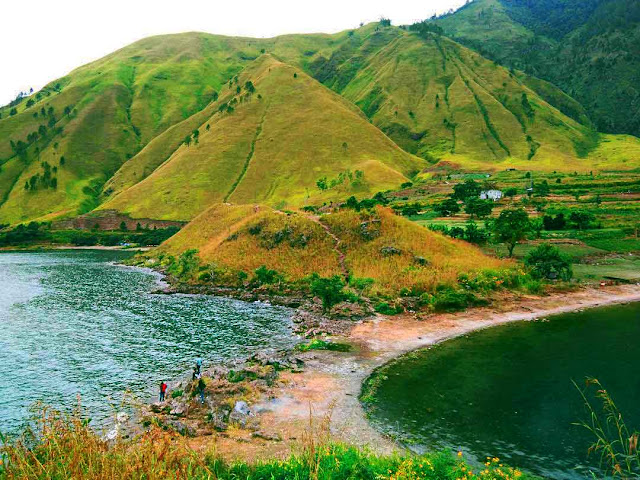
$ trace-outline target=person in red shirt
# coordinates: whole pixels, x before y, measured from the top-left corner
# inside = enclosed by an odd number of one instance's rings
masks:
[[[159,401],[162,402],[165,400],[165,397],[167,389],[168,388],[166,383],[163,380],[160,385],[160,392]]]

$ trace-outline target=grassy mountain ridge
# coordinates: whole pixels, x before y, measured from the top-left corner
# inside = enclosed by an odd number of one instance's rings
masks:
[[[604,148],[579,104],[552,84],[516,71],[509,71],[445,37],[433,34],[425,35],[376,23],[336,34],[289,35],[270,39],[233,38],[195,32],[146,38],[76,70],[13,105],[0,108],[0,224],[71,217],[116,201],[119,210],[148,217],[156,212],[149,205],[157,205],[163,218],[189,219],[216,201],[246,202],[298,206],[310,201],[321,202],[397,186],[425,166],[410,156],[414,154],[432,163],[443,161],[462,167],[490,169],[517,165],[527,169],[576,168],[596,164],[613,168],[633,168],[637,141],[632,138],[608,138],[617,148]],[[231,115],[217,113],[220,106],[239,97],[237,77],[253,70],[265,53],[299,76],[286,79],[286,88],[306,87],[301,97],[272,82],[269,97],[258,103],[259,92],[249,101],[235,105]],[[223,151],[229,175],[221,177],[205,172]],[[186,148],[182,141],[196,129],[204,133],[197,144]],[[181,187],[168,175],[173,167],[184,183]],[[343,97],[332,96],[304,72]],[[312,168],[302,168],[301,157],[309,156]],[[354,181],[356,171],[365,172],[365,181]],[[319,189],[315,184],[324,179],[327,188]],[[213,138],[216,131],[232,135]],[[268,147],[268,143],[280,142],[278,149]],[[475,2],[460,12],[476,9]],[[326,108],[337,116],[322,115]],[[352,140],[339,139],[343,133]],[[406,152],[389,142],[387,136]]]
[[[137,217],[141,216],[172,219],[190,219],[215,202],[260,203],[301,206],[306,203],[342,198],[351,194],[371,195],[377,191],[396,186],[408,180],[407,176],[420,171],[424,163],[402,151],[364,118],[359,110],[300,71],[265,54],[240,75],[230,90],[237,93],[230,99],[224,97],[214,114],[199,125],[198,144],[180,146],[170,158],[144,180],[106,202],[102,208],[119,210]],[[342,173],[343,179],[334,186],[320,189],[316,183],[323,178],[336,182]],[[246,90],[246,83],[250,81],[254,92]]]
[[[384,42],[367,41],[336,53],[331,58],[318,60],[312,67],[316,77],[361,107],[374,123],[406,150],[428,159],[440,159],[458,162],[470,159],[476,163],[509,160],[520,162],[527,160],[538,166],[563,158],[569,161],[588,154],[589,144],[596,145],[596,136],[579,105],[550,84],[509,71],[446,38],[436,34],[418,35],[397,29],[384,34],[392,38]],[[571,119],[548,102],[558,103],[563,111],[571,110],[579,121]]]
[[[599,130],[610,133],[640,134],[640,95],[636,87],[640,78],[640,3],[621,0],[538,0],[534,2],[519,0],[475,0],[452,14],[435,21],[446,33],[460,42],[499,62],[552,82],[583,104]]]

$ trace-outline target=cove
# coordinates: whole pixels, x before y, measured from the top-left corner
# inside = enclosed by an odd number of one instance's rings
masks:
[[[378,369],[365,384],[365,391],[374,392],[374,401],[367,411],[375,427],[394,436],[414,451],[422,451],[437,447],[463,451],[468,458],[481,462],[488,456],[497,456],[503,461],[549,478],[566,479],[586,478],[597,463],[596,458],[587,458],[587,450],[594,439],[584,428],[573,424],[588,418],[581,398],[572,381],[583,387],[587,376],[598,378],[613,397],[632,430],[640,425],[640,410],[637,403],[640,398],[640,304],[631,304],[560,315],[537,321],[521,322],[485,329],[407,354]]]
[[[133,253],[113,251],[0,252],[0,433],[17,432],[29,417],[29,407],[39,400],[57,408],[68,409],[77,404],[77,395],[95,425],[101,425],[112,413],[126,390],[143,403],[155,397],[160,380],[174,379],[188,372],[196,357],[201,355],[206,365],[232,360],[268,348],[289,348],[296,342],[291,329],[291,309],[210,296],[152,294],[158,287],[159,275],[147,270],[115,265]]]

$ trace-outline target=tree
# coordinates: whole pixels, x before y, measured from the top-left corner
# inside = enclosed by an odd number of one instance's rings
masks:
[[[470,197],[477,197],[480,193],[482,189],[480,184],[472,179],[468,179],[463,183],[455,185],[453,188],[454,191],[452,197],[458,200],[464,201]]]
[[[483,200],[478,198],[470,197],[467,201],[465,208],[465,212],[469,214],[472,218],[476,217],[479,218],[483,218],[488,217],[491,213],[494,206],[493,202],[490,200]]]
[[[504,193],[505,197],[513,197],[517,195],[518,191],[516,188],[510,187],[512,188],[508,188]]]
[[[119,228],[121,231],[125,231],[127,230],[127,226],[125,221],[122,221],[119,226]]]
[[[193,139],[195,144],[197,145],[199,142],[199,130],[197,129],[196,128],[193,132]]]
[[[561,230],[565,229],[566,225],[566,221],[565,217],[563,213],[558,213],[555,218],[549,215],[545,215],[543,218],[543,225],[544,229],[548,231],[557,230]]]
[[[547,180],[544,180],[540,183],[535,185],[536,194],[539,196],[544,196],[542,197],[549,195],[550,191],[550,188],[548,183]]]
[[[192,139],[191,140],[191,135],[187,135],[183,141],[184,144],[188,147],[190,146]]]
[[[17,109],[15,107],[10,110],[10,116],[13,116],[17,114]]]
[[[316,275],[312,278],[310,288],[313,295],[318,297],[321,299],[323,306],[323,311],[327,312],[335,305],[344,299],[343,289],[345,284],[342,278],[338,275],[327,278],[323,278]]]
[[[71,112],[71,107],[69,106],[65,106],[64,110],[64,114],[67,116],[69,116]]]
[[[434,205],[434,210],[439,216],[446,217],[450,216],[459,212],[461,208],[457,201],[453,198],[449,198],[438,204]]]
[[[594,215],[588,212],[582,211],[575,211],[570,214],[569,220],[574,224],[574,226],[580,230],[582,230],[590,228],[592,223],[595,219]]]
[[[317,180],[316,184],[319,189],[323,191],[328,189],[327,178],[326,176]]]
[[[387,18],[381,17],[380,20],[380,26],[385,27],[390,27],[391,25],[391,20]]]
[[[255,88],[252,82],[251,81],[247,81],[245,84],[245,90],[246,90],[250,93],[251,93],[255,92]]]
[[[530,229],[530,221],[527,213],[523,208],[517,209],[506,209],[502,211],[497,219],[493,223],[493,234],[496,240],[507,245],[509,258],[513,256],[513,250],[518,243],[525,239]]]
[[[465,228],[464,235],[465,240],[471,243],[477,244],[481,244],[485,243],[487,239],[487,235],[485,231],[478,228],[477,224],[472,221],[468,221]]]
[[[525,265],[531,269],[531,273],[535,278],[552,280],[559,279],[566,281],[570,280],[573,274],[570,257],[560,252],[559,248],[547,243],[539,246],[528,253],[524,261]]]

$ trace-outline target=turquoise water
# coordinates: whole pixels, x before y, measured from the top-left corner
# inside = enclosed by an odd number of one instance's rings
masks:
[[[125,252],[101,251],[56,251],[58,252],[0,253],[0,432],[13,432],[21,427],[29,415],[29,408],[35,401],[43,401],[55,407],[67,407],[76,404],[77,394],[95,424],[99,425],[113,414],[111,403],[118,404],[127,390],[143,402],[155,397],[159,381],[177,378],[188,371],[198,355],[208,364],[230,360],[267,348],[283,348],[293,346],[294,338],[291,332],[291,309],[216,297],[151,294],[158,286],[158,275],[146,270],[119,266],[113,263],[132,255]]]
[[[377,402],[370,415],[377,428],[397,436],[410,448],[419,451],[436,446],[462,450],[468,458],[483,461],[488,456],[496,456],[508,463],[551,478],[563,479],[585,478],[595,462],[586,453],[593,439],[585,429],[572,424],[587,419],[583,402],[572,380],[582,387],[587,376],[598,378],[612,395],[630,426],[640,429],[640,304],[604,308],[557,316],[547,321],[524,322],[486,329],[405,356],[380,370],[386,377],[377,391]]]

